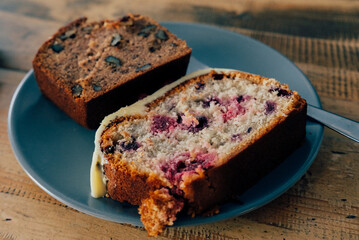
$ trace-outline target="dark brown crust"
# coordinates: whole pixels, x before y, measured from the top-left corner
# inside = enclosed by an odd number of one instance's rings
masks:
[[[86,112],[87,104],[80,99],[75,99],[69,91],[68,88],[63,88],[54,81],[48,80],[54,78],[48,73],[47,73],[45,69],[41,69],[41,66],[33,64],[34,73],[39,87],[43,95],[50,99],[50,100],[68,115],[74,119],[74,120],[82,125],[88,125],[87,120]]]
[[[173,225],[173,222],[176,218],[177,213],[182,210],[184,204],[181,200],[177,199],[169,193],[168,189],[163,188],[150,193],[148,198],[144,199],[139,209],[139,212],[141,216],[141,220],[144,224],[149,236],[155,236],[164,230],[166,225]]]
[[[113,164],[104,164],[104,170],[105,174],[108,179],[107,188],[108,193],[111,198],[121,202],[125,201],[130,203],[134,205],[140,205],[142,199],[148,198],[150,193],[154,191],[163,187],[164,185],[161,181],[155,178],[152,178],[147,175],[143,174],[138,174],[138,172],[131,170],[128,166],[124,166]]]
[[[55,37],[65,32],[69,29],[86,21],[86,18],[81,18],[72,22],[66,26],[59,29],[59,31],[42,45],[33,61],[34,73],[39,86],[42,93],[73,119],[84,127],[92,129],[96,129],[103,118],[121,107],[125,106],[134,102],[144,93],[150,94],[166,83],[176,80],[185,74],[189,61],[191,52],[190,48],[180,53],[172,60],[159,66],[158,67],[124,83],[119,85],[114,88],[104,92],[102,95],[89,99],[83,98],[74,98],[70,88],[58,83],[58,79],[47,69],[43,67],[42,60],[38,55],[45,48],[49,46],[50,42],[54,41]]]

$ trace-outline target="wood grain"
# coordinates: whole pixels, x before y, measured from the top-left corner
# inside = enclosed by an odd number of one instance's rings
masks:
[[[32,18],[18,14],[15,14],[0,10],[0,25],[3,31],[8,34],[0,34],[0,67],[10,69],[24,71],[30,70],[32,66],[32,60],[39,46],[51,36],[62,24],[54,22],[41,20],[36,18]]]
[[[15,89],[31,66],[32,59],[38,47],[63,24],[85,14],[92,20],[98,20],[104,18],[116,18],[128,12],[135,12],[151,16],[160,21],[180,21],[204,23],[221,27],[250,36],[274,48],[289,58],[308,76],[320,96],[324,109],[359,121],[359,2],[347,0],[342,1],[334,0],[323,1],[315,0],[276,1],[254,0],[238,1],[234,0],[218,1],[163,0],[141,1],[137,0],[101,1],[66,0],[62,1],[20,0],[1,0],[0,5],[0,203],[0,239],[147,239],[147,234],[144,229],[102,220],[77,211],[51,197],[35,184],[22,169],[12,152],[7,133],[7,121],[9,105]],[[317,157],[307,173],[291,188],[284,194],[269,204],[245,215],[224,221],[204,225],[188,227],[170,227],[156,239],[359,239],[359,145],[329,129],[325,129],[322,145]]]

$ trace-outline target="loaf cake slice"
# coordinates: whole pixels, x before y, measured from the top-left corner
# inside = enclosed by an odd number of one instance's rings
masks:
[[[154,94],[128,107],[123,108],[105,118],[96,133],[95,148],[91,170],[91,180],[92,196],[99,197],[106,195],[121,202],[125,201],[138,206],[142,222],[150,235],[156,235],[163,230],[166,225],[172,225],[177,213],[184,209],[191,214],[198,214],[208,210],[225,201],[244,192],[283,161],[289,154],[301,144],[305,136],[306,114],[306,101],[296,92],[275,80],[243,72],[220,69],[213,69],[198,72],[185,77],[161,89]]]
[[[136,101],[143,95],[152,93],[167,83],[177,79],[185,74],[191,53],[191,49],[187,46],[185,41],[181,40],[151,18],[138,15],[129,14],[118,20],[114,21],[110,20],[88,23],[86,18],[81,18],[61,28],[47,41],[40,47],[33,61],[34,74],[42,93],[66,113],[79,123],[88,128],[96,129],[104,117],[120,108]]]

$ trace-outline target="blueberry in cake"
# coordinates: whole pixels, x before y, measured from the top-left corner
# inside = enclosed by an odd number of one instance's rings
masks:
[[[63,27],[40,47],[33,61],[34,73],[41,92],[72,118],[82,125],[88,128],[96,129],[103,118],[123,106],[133,103],[143,95],[152,93],[170,81],[176,80],[185,74],[191,53],[191,49],[187,46],[185,42],[177,37],[151,18],[138,15],[129,14],[118,20],[114,21],[110,20],[88,23],[86,18],[80,18]]]
[[[198,72],[182,78],[140,101],[130,106],[121,109],[105,118],[96,133],[95,148],[91,170],[91,178],[92,196],[99,197],[106,195],[116,200],[128,202],[138,206],[142,221],[150,236],[158,235],[168,225],[172,225],[178,212],[186,210],[190,214],[199,214],[244,192],[277,166],[294,150],[300,145],[305,137],[306,111],[306,101],[295,91],[290,90],[287,85],[281,84],[276,80],[238,71],[219,69],[213,69]]]

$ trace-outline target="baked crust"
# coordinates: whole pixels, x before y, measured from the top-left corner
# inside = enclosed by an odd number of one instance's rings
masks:
[[[148,198],[151,192],[153,192],[166,186],[166,184],[155,176],[151,176],[135,171],[129,166],[125,164],[117,164],[110,160],[111,164],[104,164],[104,170],[105,174],[108,180],[107,185],[107,191],[110,197],[115,200],[122,202],[126,201],[134,205],[140,205],[142,200]]]
[[[50,45],[57,41],[55,40],[67,31],[86,22],[87,18],[80,18],[59,29],[55,34],[40,47],[33,61],[34,73],[41,92],[74,120],[86,128],[96,129],[104,117],[122,107],[131,104],[140,98],[145,94],[150,94],[167,83],[176,80],[185,74],[190,59],[191,49],[187,47],[182,51],[177,51],[176,54],[171,54],[167,61],[156,66],[152,69],[141,74],[135,73],[128,74],[127,78],[118,82],[115,86],[100,92],[93,92],[86,96],[74,97],[70,86],[66,82],[66,80],[59,76],[43,63],[47,60],[40,54],[46,52]],[[121,20],[109,24],[106,20],[96,23],[102,26],[110,25],[114,28],[118,28],[122,26]],[[179,39],[166,29],[151,19],[149,21],[165,31],[170,39]],[[140,15],[126,15],[131,19],[143,19]]]
[[[147,231],[148,231],[148,235],[153,236],[157,235],[162,232],[165,226],[172,225],[176,219],[176,214],[181,211],[184,205],[183,201],[176,198],[170,194],[168,189],[163,188],[150,192],[150,196],[142,200],[139,210],[141,216],[141,220],[144,224]]]

